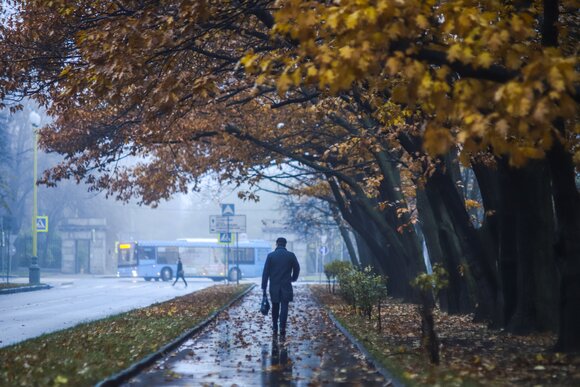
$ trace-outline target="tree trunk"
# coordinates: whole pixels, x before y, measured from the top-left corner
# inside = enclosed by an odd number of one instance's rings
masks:
[[[493,296],[492,275],[484,271],[485,265],[481,262],[484,258],[479,238],[469,218],[465,206],[451,177],[439,166],[426,183],[425,190],[435,218],[441,248],[445,257],[450,277],[450,291],[454,293],[455,300],[449,306],[451,312],[473,312],[473,302],[470,295],[475,296],[480,313],[486,316],[493,307]],[[459,271],[460,266],[464,271]],[[469,283],[473,284],[470,288]]]
[[[339,229],[342,238],[345,243],[349,256],[351,263],[356,267],[360,267],[360,262],[357,256],[355,248],[353,243],[351,239],[350,233],[343,221],[343,219],[337,206],[331,204],[330,207],[335,221]]]
[[[557,307],[559,300],[557,289],[559,280],[553,254],[554,216],[551,200],[551,188],[548,167],[546,161],[530,161],[527,165],[519,169],[509,168],[507,175],[512,185],[513,202],[507,204],[514,208],[515,238],[511,243],[515,245],[515,250],[516,277],[510,280],[516,284],[515,308],[511,313],[507,326],[509,330],[515,333],[526,333],[531,331],[557,329]]]
[[[374,263],[376,259],[371,258],[373,255],[372,250],[368,246],[365,240],[360,235],[358,232],[355,232],[355,236],[357,244],[358,254],[360,258],[360,267],[363,268],[369,266],[375,266]]]
[[[368,259],[359,255],[362,266],[370,259],[374,268],[378,269],[380,273],[388,277],[389,292],[392,296],[410,300],[416,295],[410,284],[412,278],[409,271],[409,267],[411,260],[408,253],[404,249],[398,234],[389,226],[383,227],[386,222],[383,218],[381,222],[375,220],[382,215],[378,209],[367,202],[369,198],[360,196],[345,190],[341,190],[337,183],[329,179],[331,189],[343,217],[364,241],[368,250],[373,253]],[[370,207],[374,208],[375,213],[369,215]]]
[[[553,197],[557,221],[557,241],[555,247],[556,258],[559,265],[561,274],[560,309],[560,327],[556,350],[567,352],[580,352],[580,289],[580,195],[575,183],[575,170],[571,154],[564,148],[559,139],[555,137],[554,144],[548,153],[547,157],[552,177]],[[543,22],[541,27],[542,45],[548,47],[557,47],[559,35],[558,25],[560,1],[550,0],[543,0]],[[561,134],[565,133],[564,122],[559,118],[555,123],[556,128]]]
[[[453,180],[440,160],[435,171],[429,178],[425,186],[425,191],[432,210],[436,209],[448,217],[449,228],[438,235],[441,241],[431,243],[438,243],[443,253],[442,257],[451,258],[457,262],[466,261],[468,270],[463,272],[473,278],[473,291],[477,292],[475,313],[480,320],[490,319],[493,313],[495,294],[495,272],[486,262],[486,257],[478,235],[471,222],[464,203]],[[404,134],[398,138],[407,152],[412,155],[422,154],[421,138]],[[446,246],[442,243],[447,243],[447,247],[453,247],[457,250],[453,252],[445,251]],[[453,269],[450,262],[446,269],[450,271],[457,270],[457,265]],[[442,235],[446,241],[441,240]],[[463,298],[466,302],[469,298]]]
[[[517,242],[516,244],[518,222],[517,217],[518,212],[516,203],[519,199],[516,191],[517,183],[509,172],[509,168],[504,160],[498,162],[498,167],[500,191],[498,217],[499,217],[498,240],[498,270],[500,280],[498,286],[497,310],[500,314],[495,317],[497,327],[506,327],[515,311],[517,304],[517,279],[518,273],[517,250]]]
[[[557,261],[560,267],[561,276],[560,305],[560,327],[556,350],[566,352],[580,352],[580,219],[580,195],[575,184],[575,173],[571,155],[563,147],[559,141],[555,140],[554,146],[548,153],[548,160],[552,177],[554,201],[558,225],[556,249]]]
[[[435,322],[433,314],[434,304],[432,295],[423,290],[420,297],[419,313],[421,318],[421,341],[423,349],[426,351],[432,364],[438,365],[440,361],[440,356],[439,351],[440,341],[436,332],[435,326]]]
[[[420,218],[420,222],[425,239],[430,258],[432,263],[440,263],[445,267],[449,274],[449,285],[447,289],[444,289],[439,293],[440,305],[442,309],[451,314],[470,311],[473,307],[470,303],[465,280],[458,271],[458,266],[456,261],[453,257],[457,257],[459,253],[457,248],[451,249],[450,243],[445,242],[448,233],[454,233],[449,224],[449,219],[441,220],[441,207],[436,211],[433,210],[433,202],[430,202],[425,191],[417,189],[417,206]],[[462,301],[466,301],[467,305],[462,305]]]
[[[491,168],[475,162],[473,168],[479,183],[485,210],[484,222],[480,232],[485,244],[488,267],[497,267],[497,296],[494,300],[495,308],[491,321],[493,328],[507,328],[514,333],[523,333],[538,329],[542,330],[553,329],[557,321],[555,308],[558,298],[555,288],[558,283],[558,277],[554,263],[552,250],[553,236],[553,210],[551,204],[550,176],[545,162],[531,161],[529,165],[519,169],[511,168],[505,160],[498,160],[496,168]]]
[[[501,290],[501,280],[499,270],[499,258],[500,252],[499,248],[500,228],[501,223],[500,218],[501,189],[499,181],[499,174],[497,168],[487,166],[476,161],[471,164],[479,186],[483,204],[484,212],[482,225],[478,232],[482,242],[482,264],[487,272],[494,277],[493,284],[494,284],[493,297],[490,301],[492,306],[487,316],[481,315],[476,312],[475,319],[477,321],[487,320],[495,328],[503,327],[502,313],[503,297]]]

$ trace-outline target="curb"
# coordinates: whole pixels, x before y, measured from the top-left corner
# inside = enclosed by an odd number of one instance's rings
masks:
[[[171,342],[165,345],[158,350],[148,355],[142,359],[132,364],[127,368],[97,383],[94,387],[100,387],[117,386],[127,381],[131,378],[137,375],[146,368],[150,366],[156,361],[167,355],[167,354],[175,349],[197,332],[204,328],[210,323],[222,312],[230,307],[234,303],[239,300],[252,290],[257,284],[252,284],[249,288],[233,299],[221,308],[216,311],[192,328],[181,335]]]
[[[52,287],[51,285],[45,284],[42,284],[38,285],[24,286],[18,287],[5,289],[1,289],[0,291],[0,295],[7,294],[11,294],[25,292],[35,291],[40,290],[51,289]]]
[[[338,320],[330,309],[319,301],[309,288],[309,290],[317,304],[325,310],[331,320],[340,331],[344,335],[350,340],[365,357],[368,362],[388,381],[390,382],[389,386],[402,387],[406,385],[394,377],[392,373],[382,366],[380,362],[365,348],[363,344],[350,333]]]

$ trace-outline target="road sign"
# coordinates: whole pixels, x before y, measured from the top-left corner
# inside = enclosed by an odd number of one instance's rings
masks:
[[[232,233],[224,232],[220,232],[219,235],[219,243],[223,243],[228,244],[232,242]]]
[[[235,208],[234,204],[229,203],[227,204],[221,204],[221,208],[222,216],[234,216],[235,214]]]
[[[246,233],[246,216],[244,215],[226,216],[210,215],[210,222],[209,220],[210,228],[210,233],[233,232],[239,232]]]
[[[319,250],[320,254],[324,256],[328,254],[329,250],[327,246],[320,246]]]
[[[36,228],[37,232],[48,232],[48,216],[37,216],[36,221]]]

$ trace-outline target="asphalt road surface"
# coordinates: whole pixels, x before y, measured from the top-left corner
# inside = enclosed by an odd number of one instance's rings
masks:
[[[142,279],[75,277],[42,278],[42,282],[53,286],[53,289],[2,295],[0,295],[0,348],[46,333],[71,327],[83,322],[95,320],[176,297],[214,285],[212,280],[188,279],[189,286],[186,288],[181,280],[173,287],[171,282],[147,282]]]

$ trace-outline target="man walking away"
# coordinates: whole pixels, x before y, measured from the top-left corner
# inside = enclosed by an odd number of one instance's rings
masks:
[[[291,282],[295,282],[298,279],[300,268],[298,261],[294,253],[287,251],[286,246],[287,240],[281,237],[276,240],[276,249],[268,255],[264,267],[262,277],[262,289],[265,296],[268,285],[268,281],[270,281],[269,291],[272,304],[272,312],[273,334],[275,336],[280,332],[281,339],[285,340],[289,304],[293,299],[293,288]]]
[[[184,274],[183,265],[180,257],[178,257],[177,270],[175,280],[172,286],[174,286],[180,277],[181,278],[185,284],[186,288],[188,285],[185,279]]]

